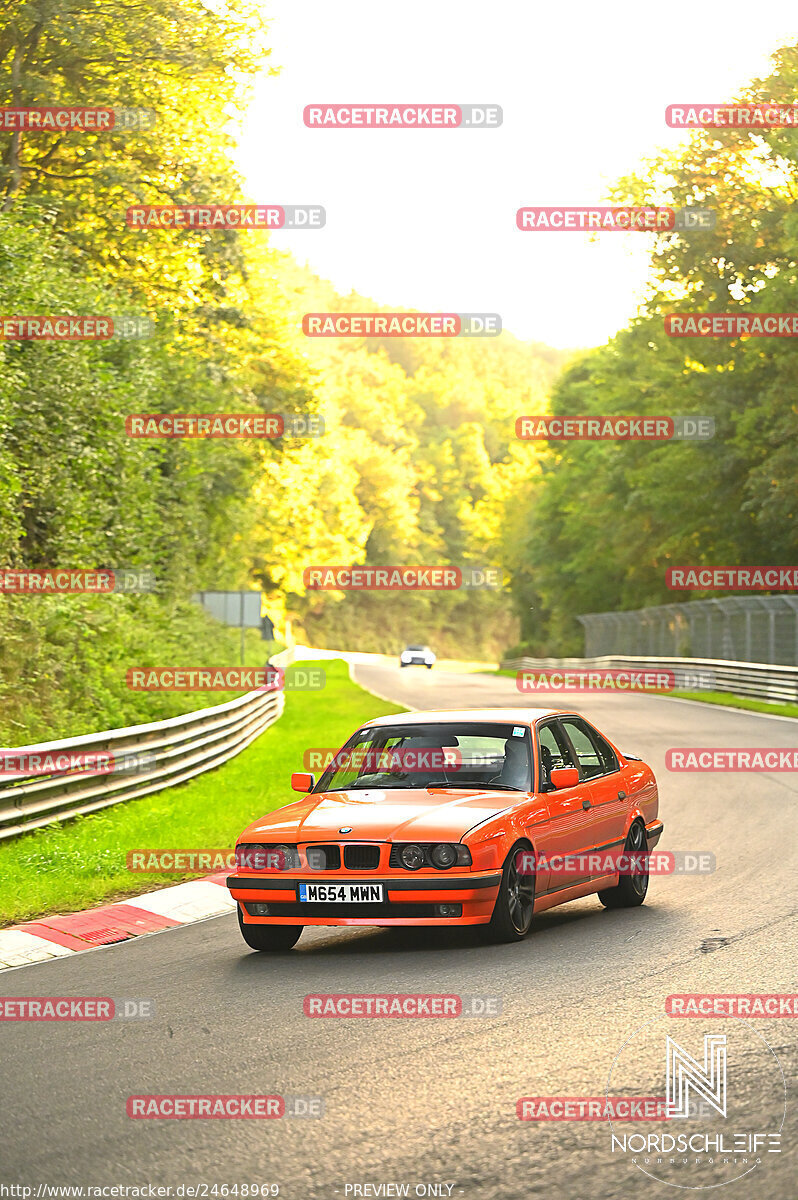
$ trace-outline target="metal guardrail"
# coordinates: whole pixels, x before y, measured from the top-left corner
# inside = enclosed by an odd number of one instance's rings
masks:
[[[577,618],[585,630],[584,652],[588,656],[621,654],[639,656],[671,655],[683,658],[696,656],[757,664],[768,663],[789,666],[798,666],[798,596],[790,593],[762,596],[746,595],[667,604],[626,611],[582,614]]]
[[[0,776],[0,840],[181,784],[219,766],[242,751],[284,712],[284,696],[281,690],[266,692],[256,690],[225,703],[161,721],[20,747],[5,752],[14,756],[32,754],[47,755],[107,752],[124,767],[107,774],[26,774]],[[288,664],[293,653],[289,650],[274,656],[269,662],[280,668]]]
[[[506,661],[501,664],[504,669],[527,670],[557,670],[616,669],[673,671],[676,677],[676,689],[690,691],[709,690],[730,693],[776,703],[798,703],[798,667],[712,659],[666,657],[662,658],[621,656],[613,655],[590,658],[547,658],[541,659],[526,657]]]

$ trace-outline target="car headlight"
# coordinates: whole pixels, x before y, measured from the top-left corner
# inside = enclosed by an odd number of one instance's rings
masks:
[[[265,869],[265,848],[259,844],[253,843],[243,843],[237,845],[235,849],[236,868],[247,870],[254,870]]]
[[[439,869],[448,869],[456,864],[458,855],[456,846],[446,843],[433,845],[430,855],[433,865]]]
[[[271,848],[277,855],[276,869],[280,870],[291,870],[299,867],[299,855],[296,846],[282,844],[278,844]]]
[[[400,661],[405,662],[410,661],[412,656],[406,653],[402,653],[400,659]]]
[[[423,844],[412,843],[407,845],[396,844],[391,852],[390,865],[394,867],[400,866],[406,869],[415,871],[424,866],[433,866],[438,870],[446,870],[456,866],[472,866],[471,853],[467,846],[457,843],[445,843]]]
[[[402,864],[406,869],[413,870],[417,870],[424,865],[425,857],[424,852],[421,846],[414,844],[403,846],[400,857]]]
[[[242,843],[236,846],[236,866],[241,869],[258,871],[273,870],[291,870],[299,867],[299,855],[296,847],[283,844]]]

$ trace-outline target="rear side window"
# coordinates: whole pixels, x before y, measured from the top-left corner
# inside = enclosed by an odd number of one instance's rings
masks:
[[[597,747],[599,754],[604,765],[605,774],[620,770],[620,766],[616,754],[610,745],[602,735],[595,730],[588,726],[592,738]]]
[[[583,777],[588,779],[619,770],[617,758],[609,744],[599,733],[580,718],[563,718],[562,723],[572,743],[577,756]]]

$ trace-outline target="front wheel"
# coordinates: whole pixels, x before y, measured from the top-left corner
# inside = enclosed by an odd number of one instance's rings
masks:
[[[642,905],[646,895],[649,881],[649,872],[647,866],[620,876],[618,885],[598,892],[598,896],[603,905],[610,909]],[[645,828],[640,821],[635,821],[630,828],[624,848],[624,854],[644,855],[647,851]]]
[[[303,931],[304,926],[264,925],[256,925],[243,923],[240,904],[237,911],[240,930],[243,937],[248,946],[254,950],[264,952],[286,951],[291,949],[297,942]]]
[[[513,847],[504,863],[501,882],[492,917],[487,930],[492,941],[508,943],[522,940],[529,932],[534,910],[534,875],[520,872],[517,860],[520,853],[533,854],[528,844],[519,841]]]

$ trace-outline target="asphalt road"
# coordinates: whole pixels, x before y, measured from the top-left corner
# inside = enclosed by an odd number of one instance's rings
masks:
[[[228,1184],[277,1183],[285,1200],[330,1200],[394,1194],[389,1190],[353,1190],[359,1185],[408,1185],[408,1195],[439,1194],[478,1200],[536,1197],[602,1200],[632,1192],[645,1199],[676,1194],[612,1149],[606,1122],[521,1122],[515,1104],[523,1096],[601,1096],[618,1049],[646,1022],[660,1022],[669,993],[775,993],[796,991],[796,781],[792,774],[671,774],[663,766],[668,746],[794,746],[795,723],[648,696],[578,696],[576,705],[626,751],[645,757],[657,772],[665,831],[660,848],[714,852],[715,873],[655,879],[643,908],[609,912],[593,896],[539,915],[525,943],[487,946],[474,931],[307,930],[294,952],[274,959],[248,952],[231,916],[3,974],[4,995],[99,995],[155,999],[153,1019],[102,1024],[7,1023],[0,1029],[3,1114],[0,1178],[4,1184],[145,1185]],[[671,1020],[673,1036],[698,1055],[703,1032],[730,1032],[729,1094],[759,1129],[779,1127],[783,1098],[777,1067],[765,1068],[756,1034],[768,1040],[794,1090],[796,1028],[790,1019],[763,1019],[742,1027],[735,1021]],[[434,992],[495,997],[501,1015],[445,1020],[307,1019],[301,1001],[308,992]],[[274,1094],[324,1098],[322,1119],[137,1121],[126,1117],[127,1096],[147,1094]],[[524,704],[511,679],[397,668],[379,660],[355,668],[364,686],[418,708]],[[782,1154],[764,1154],[762,1164],[722,1195],[787,1200],[795,1195],[795,1109],[789,1104]],[[631,1037],[612,1091],[651,1095],[651,1050],[645,1032]],[[671,1177],[689,1188],[707,1182],[709,1167]],[[561,707],[563,697],[536,697],[533,703]],[[716,1181],[748,1169],[732,1163]]]

